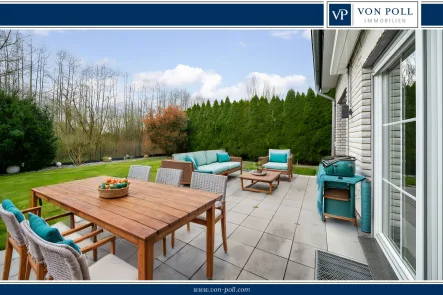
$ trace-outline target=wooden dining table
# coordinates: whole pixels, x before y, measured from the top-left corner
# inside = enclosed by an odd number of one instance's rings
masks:
[[[138,249],[138,280],[153,280],[154,244],[200,215],[206,212],[206,216],[208,221],[206,242],[207,266],[206,270],[208,279],[212,279],[213,274],[215,215],[215,202],[222,197],[218,194],[184,187],[177,187],[131,179],[128,196],[115,199],[103,199],[98,196],[98,187],[105,179],[113,177],[105,176],[90,178],[35,188],[31,191],[31,206],[36,207],[39,200],[44,200],[72,213],[136,245]]]

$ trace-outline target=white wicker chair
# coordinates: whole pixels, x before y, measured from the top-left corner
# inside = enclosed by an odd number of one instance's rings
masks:
[[[224,251],[227,252],[226,225],[226,208],[225,204],[227,181],[227,176],[208,174],[193,172],[192,175],[190,188],[197,189],[220,194],[222,195],[221,200],[216,202],[215,219],[215,223],[221,220],[221,225]],[[191,222],[206,226],[207,226],[206,213],[204,213],[199,216],[191,221]]]
[[[96,249],[106,243],[111,242],[110,253],[89,267],[85,255],[79,253],[71,247],[66,245],[50,243],[42,239],[33,232],[29,225],[29,221],[23,221],[21,226],[30,244],[34,244],[41,252],[44,258],[44,263],[47,265],[48,277],[57,280],[137,280],[138,270],[114,255],[115,251],[115,236],[110,236],[99,241],[83,249],[82,253]]]
[[[156,178],[155,182],[157,183],[180,187],[182,178],[183,174],[183,171],[179,169],[163,168],[159,168],[157,172]],[[167,243],[166,242],[166,238],[167,237],[163,238],[163,255],[166,256]],[[174,248],[175,246],[175,235],[174,231],[171,235],[171,247]],[[188,227],[189,229],[189,225],[188,223]]]
[[[128,178],[131,179],[135,179],[145,181],[149,181],[149,179],[151,168],[150,166],[135,165],[131,165],[130,168],[128,175]]]

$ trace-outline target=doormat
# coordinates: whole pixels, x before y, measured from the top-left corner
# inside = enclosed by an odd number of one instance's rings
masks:
[[[331,253],[319,250],[316,250],[316,270],[315,279],[318,280],[374,280],[370,270],[368,266],[359,262],[335,255]]]

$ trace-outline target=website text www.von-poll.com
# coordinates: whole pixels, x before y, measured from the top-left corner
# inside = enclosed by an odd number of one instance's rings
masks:
[[[250,288],[246,288],[228,287],[211,288],[209,287],[201,287],[197,288],[194,288],[194,292],[201,293],[221,293],[225,294],[230,293],[248,293],[251,291]]]

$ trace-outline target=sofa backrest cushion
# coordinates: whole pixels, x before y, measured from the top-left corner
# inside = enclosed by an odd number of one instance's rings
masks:
[[[198,166],[205,165],[207,164],[206,156],[204,151],[197,151],[199,152],[194,152],[193,154],[194,160],[195,158],[198,163]]]
[[[272,153],[286,153],[288,158],[290,157],[291,153],[290,149],[269,149],[269,153],[268,155],[270,158],[271,154]]]
[[[269,162],[282,163],[287,163],[288,155],[285,153],[280,153],[282,152],[276,153],[278,152],[271,152],[269,158]]]
[[[205,151],[207,164],[211,164],[217,162],[217,153],[223,153],[226,151],[222,150],[207,150],[209,151]]]

